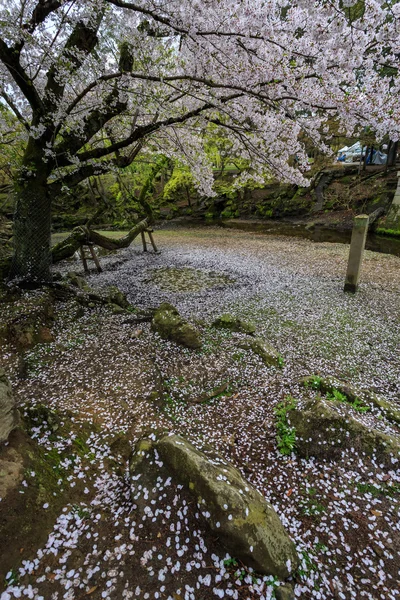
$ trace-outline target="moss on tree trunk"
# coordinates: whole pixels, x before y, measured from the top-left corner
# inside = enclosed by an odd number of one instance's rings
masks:
[[[10,278],[25,281],[32,283],[47,282],[51,280],[51,255],[50,251],[51,229],[51,201],[47,183],[48,174],[45,159],[42,148],[37,146],[31,139],[27,147],[23,161],[19,178],[16,187],[16,205],[14,219],[13,237],[14,249],[11,265]]]

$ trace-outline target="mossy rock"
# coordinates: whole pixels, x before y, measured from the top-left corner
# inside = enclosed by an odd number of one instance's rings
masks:
[[[288,422],[296,431],[296,447],[299,455],[307,458],[311,456],[327,459],[335,459],[340,458],[343,449],[353,448],[370,456],[376,454],[379,460],[392,468],[392,458],[400,459],[400,436],[391,436],[365,425],[350,415],[347,405],[340,405],[343,411],[339,412],[338,403],[318,398],[309,400],[304,407],[296,407],[287,413]]]
[[[114,303],[110,303],[110,306],[112,313],[117,315],[120,314],[126,314],[126,310],[119,305]]]
[[[125,461],[129,459],[132,453],[132,449],[127,436],[122,433],[118,433],[113,439],[110,443],[110,447],[111,451],[114,455],[119,456]]]
[[[279,352],[270,344],[260,337],[256,337],[247,341],[241,342],[240,347],[247,350],[251,350],[261,358],[263,362],[266,366],[270,366],[283,367],[283,360]]]
[[[180,316],[178,310],[172,305],[168,303],[162,303],[154,315],[151,326],[153,331],[156,331],[162,338],[170,340],[189,348],[193,349],[197,349],[201,347],[201,341],[199,331]]]
[[[220,539],[230,554],[259,573],[271,575],[284,579],[297,567],[299,561],[295,547],[274,509],[252,485],[244,479],[238,470],[224,460],[221,456],[213,454],[211,459],[198,450],[182,437],[175,435],[166,435],[155,441],[143,440],[139,443],[130,463],[132,481],[140,479],[140,485],[150,487],[149,470],[154,469],[155,450],[163,463],[162,468],[172,475],[175,482],[183,484],[197,501],[212,533]],[[153,471],[154,481],[159,475],[159,468]]]
[[[90,288],[84,277],[81,276],[77,273],[72,271],[66,274],[66,280],[72,285],[83,291],[89,292]]]
[[[295,595],[293,586],[289,583],[283,585],[281,585],[276,588],[275,589],[275,599],[278,600],[295,600]]]
[[[400,410],[396,406],[369,390],[361,390],[349,383],[339,380],[334,377],[330,376],[324,378],[317,376],[311,376],[301,379],[302,386],[320,390],[324,394],[328,393],[333,394],[335,389],[345,396],[350,404],[354,403],[361,400],[378,408],[389,421],[400,425]]]
[[[23,306],[16,304],[16,310],[3,326],[1,336],[3,339],[16,346],[17,350],[24,350],[32,347],[39,343],[46,343],[54,340],[49,328],[55,319],[54,302],[54,298],[51,292],[46,292],[37,295],[33,295],[24,300]]]
[[[118,287],[114,286],[110,286],[106,288],[106,293],[107,301],[111,304],[117,305],[126,310],[130,305],[129,301],[128,301],[125,293],[121,291]]]
[[[256,328],[254,324],[250,322],[243,320],[228,313],[227,313],[220,316],[214,321],[212,325],[217,328],[226,329],[235,332],[249,334],[255,334]]]

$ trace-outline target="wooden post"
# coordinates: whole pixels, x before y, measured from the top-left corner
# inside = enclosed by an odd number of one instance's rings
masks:
[[[149,237],[151,243],[154,251],[156,253],[158,253],[158,250],[153,237],[152,230],[147,230]]]
[[[83,245],[80,245],[80,246],[79,250],[85,273],[89,273],[89,270],[86,258],[84,251]]]
[[[145,234],[142,230],[141,235],[142,242],[143,248],[143,252],[147,252],[147,245],[145,237]]]
[[[89,244],[89,249],[93,260],[96,266],[98,273],[101,273],[102,271],[98,258],[95,251],[93,247],[93,244]]]
[[[355,217],[351,241],[347,271],[344,289],[345,292],[356,293],[358,287],[363,259],[366,239],[369,223],[369,215],[360,215]]]

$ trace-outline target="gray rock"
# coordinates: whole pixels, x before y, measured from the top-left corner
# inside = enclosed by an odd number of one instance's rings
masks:
[[[152,322],[152,330],[157,332],[162,337],[192,349],[197,349],[201,347],[200,335],[197,329],[181,317],[175,307],[168,303],[162,303],[155,313]]]
[[[0,457],[0,499],[4,500],[9,492],[15,489],[19,485],[23,478],[24,466],[22,457],[14,448],[8,447],[5,452]]]
[[[90,288],[85,278],[78,274],[78,273],[72,271],[67,273],[66,278],[70,284],[79,289],[83,291],[90,291]]]
[[[126,310],[119,305],[114,303],[110,303],[110,306],[113,314],[126,314]]]
[[[348,399],[349,403],[353,403],[360,400],[373,405],[380,410],[387,419],[397,424],[400,424],[400,409],[393,404],[369,390],[361,390],[352,385],[347,382],[342,381],[330,376],[324,378],[312,376],[306,377],[300,381],[306,387],[310,387],[315,389],[319,389],[322,393],[333,393],[334,390],[338,390],[342,394]]]
[[[395,435],[391,436],[370,427],[359,421],[350,414],[350,408],[345,404],[341,404],[318,398],[310,400],[302,407],[298,406],[288,412],[288,422],[296,429],[296,448],[300,456],[334,459],[340,456],[343,449],[351,447],[363,452],[370,456],[375,453],[381,461],[392,467],[392,457],[400,458],[400,437]]]
[[[294,589],[292,585],[290,584],[286,584],[280,586],[275,589],[275,599],[278,600],[294,600],[295,596],[294,593]]]
[[[19,415],[13,395],[11,386],[5,374],[4,370],[0,368],[0,443],[7,441],[10,432],[18,426],[20,421]]]
[[[215,327],[225,329],[232,331],[241,333],[252,334],[256,331],[256,326],[252,323],[244,320],[227,313],[222,315],[215,320],[212,325]]]
[[[273,507],[243,478],[238,470],[226,463],[219,456],[215,462],[179,436],[164,436],[156,445],[157,451],[177,479],[186,486],[195,497],[213,533],[218,536],[230,554],[258,572],[264,574],[269,574],[286,579],[298,565],[298,557],[293,543],[286,532]]]
[[[266,366],[274,366],[281,367],[283,363],[282,357],[276,349],[267,342],[260,337],[256,337],[256,338],[242,342],[239,347],[251,350],[260,357]]]

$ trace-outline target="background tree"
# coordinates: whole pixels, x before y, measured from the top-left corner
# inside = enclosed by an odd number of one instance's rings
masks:
[[[189,0],[144,0],[139,3],[115,0],[0,0],[0,93],[25,130],[25,150],[15,178],[16,206],[14,225],[15,247],[10,277],[31,281],[44,281],[50,278],[50,219],[52,199],[63,189],[110,170],[130,166],[143,147],[174,158],[191,167],[195,184],[206,194],[212,195],[212,169],[203,147],[201,133],[211,123],[227,132],[234,152],[251,165],[251,178],[261,180],[266,168],[279,177],[295,183],[306,183],[303,173],[308,167],[307,156],[298,135],[303,131],[321,150],[327,150],[319,134],[325,120],[335,115],[351,135],[360,124],[369,124],[379,136],[388,133],[393,141],[399,134],[399,83],[396,69],[386,76],[377,72],[380,64],[395,68],[399,51],[399,4],[364,0],[363,10],[349,16],[349,9],[356,4],[350,0],[318,0],[287,3],[280,0],[206,0],[200,3]],[[296,166],[289,160],[296,154]]]

